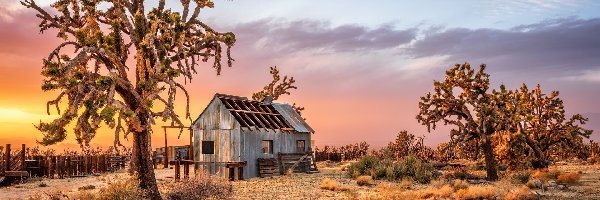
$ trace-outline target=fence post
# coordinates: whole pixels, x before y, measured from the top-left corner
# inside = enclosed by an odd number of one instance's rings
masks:
[[[11,158],[10,160],[11,150],[11,144],[7,144],[6,146],[5,159],[5,171],[11,171],[10,165],[12,164],[10,164]]]
[[[26,162],[25,164],[26,156],[26,145],[24,144],[22,144],[22,148],[20,158],[21,156],[21,171],[26,171]]]
[[[190,170],[189,161],[184,161],[184,179],[189,179],[189,172]]]
[[[177,183],[180,179],[180,161],[181,160],[177,159],[175,165],[175,180]]]

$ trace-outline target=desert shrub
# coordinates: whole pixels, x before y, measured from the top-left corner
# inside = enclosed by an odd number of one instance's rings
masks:
[[[534,171],[531,175],[531,178],[534,179],[546,180],[550,177],[548,172],[543,171],[539,170]]]
[[[369,175],[376,179],[386,179],[394,181],[403,179],[404,178],[410,178],[419,183],[428,183],[433,179],[439,176],[434,168],[430,165],[413,156],[407,156],[398,161],[395,162],[390,159],[381,159],[370,156],[365,156],[364,158],[353,164],[348,167],[347,172],[348,175],[355,178],[362,175]]]
[[[172,189],[165,194],[166,199],[178,200],[189,199],[231,199],[233,194],[232,186],[230,182],[225,179],[220,177],[212,176],[201,174],[197,174],[195,178],[191,178],[186,181],[176,183],[171,186]]]
[[[364,186],[373,185],[373,180],[372,176],[360,176],[356,178],[357,184],[360,186]]]
[[[513,179],[517,181],[522,184],[526,184],[530,179],[532,177],[537,178],[534,173],[533,177],[531,173],[532,172],[526,171],[519,171],[521,172],[517,172],[512,175]]]
[[[78,190],[92,190],[96,188],[94,185],[86,185],[88,186],[83,186],[78,188]]]
[[[138,183],[136,177],[133,176],[128,178],[109,183],[107,187],[100,189],[97,195],[97,200],[133,200],[142,199],[144,193],[138,189]]]
[[[547,172],[547,178],[550,179],[557,179],[561,173],[559,170],[551,170]]]
[[[38,187],[48,187],[48,185],[44,182],[40,182],[38,185]]]
[[[558,175],[557,180],[558,183],[569,184],[573,184],[577,183],[580,178],[580,175],[577,173],[566,173]]]
[[[494,190],[493,186],[474,186],[459,190],[455,193],[456,200],[457,199],[492,199],[494,196]]]
[[[371,156],[365,156],[362,158],[357,162],[352,164],[348,167],[347,168],[347,174],[355,178],[358,176],[368,174],[369,170],[374,168],[381,160],[379,158]]]
[[[532,189],[541,189],[543,186],[543,181],[540,179],[536,178],[534,179],[530,179],[526,184],[526,186]]]
[[[398,162],[394,167],[397,169],[394,177],[395,180],[401,179],[406,177],[410,177],[415,181],[419,183],[429,183],[432,179],[437,178],[438,174],[437,174],[435,169],[429,164],[424,162],[417,158],[413,156],[407,156]]]
[[[501,171],[506,171],[508,169],[508,165],[504,164],[500,164],[502,165],[498,165],[498,170]],[[483,171],[484,169],[485,171],[485,167],[486,166],[480,165],[484,167]]]
[[[322,189],[330,190],[332,191],[336,190],[337,186],[337,185],[336,181],[329,178],[326,178],[322,180],[319,186]]]
[[[448,179],[462,179],[460,180],[472,179],[474,176],[468,170],[464,168],[460,168],[460,169],[455,170],[449,173],[445,174],[445,178]]]
[[[505,196],[504,199],[507,200],[532,200],[537,199],[535,194],[533,194],[529,187],[525,186],[523,186],[509,191]]]
[[[453,187],[454,191],[457,191],[463,189],[467,189],[469,187],[469,183],[463,180],[459,179],[455,179],[452,183],[452,189]]]
[[[471,170],[478,171],[482,170],[486,170],[486,169],[485,165],[481,165],[477,164],[479,165],[475,165],[471,167]]]

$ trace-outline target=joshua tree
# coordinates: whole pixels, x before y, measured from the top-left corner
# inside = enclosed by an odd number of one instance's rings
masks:
[[[252,94],[252,99],[257,100],[261,100],[268,96],[272,97],[272,100],[277,100],[280,96],[285,94],[290,95],[289,89],[298,89],[294,84],[296,80],[292,77],[288,79],[288,76],[284,76],[282,81],[279,72],[276,66],[270,68],[270,73],[273,78],[272,82],[266,85],[263,90]],[[301,116],[301,112],[306,108],[298,106],[294,103],[293,107]],[[277,83],[281,80],[281,83]]]
[[[421,98],[419,105],[420,112],[417,116],[418,122],[428,127],[428,131],[436,128],[436,124],[441,121],[446,125],[451,125],[455,128],[450,133],[452,142],[466,143],[474,141],[480,146],[483,151],[485,158],[488,180],[495,180],[498,178],[497,171],[497,163],[493,152],[491,136],[495,133],[500,124],[500,120],[497,116],[497,101],[489,90],[489,75],[485,71],[486,66],[482,64],[477,72],[467,63],[461,65],[457,64],[452,68],[446,72],[446,77],[444,81],[434,81],[434,94],[429,93]]]
[[[139,180],[139,187],[144,190],[150,199],[160,199],[150,157],[150,138],[155,118],[161,118],[183,126],[179,116],[174,113],[174,105],[177,89],[184,93],[187,101],[186,118],[190,118],[189,109],[189,96],[183,85],[176,80],[190,81],[200,61],[205,62],[214,58],[213,66],[220,75],[224,44],[229,67],[233,60],[230,56],[230,48],[235,44],[235,35],[231,33],[218,33],[197,18],[201,10],[215,6],[210,0],[180,0],[184,10],[180,13],[165,8],[165,0],[158,0],[158,7],[147,10],[144,0],[60,0],[51,6],[56,10],[48,11],[43,9],[32,0],[25,0],[20,3],[29,8],[36,10],[41,22],[39,26],[41,33],[52,28],[58,31],[57,37],[64,39],[43,61],[42,75],[46,77],[41,88],[45,91],[55,90],[59,92],[57,98],[48,102],[48,114],[50,106],[55,105],[60,117],[49,123],[41,123],[35,127],[44,133],[44,138],[38,142],[46,146],[65,140],[67,132],[65,128],[70,122],[75,121],[74,133],[78,142],[83,146],[89,145],[102,121],[115,131],[115,146],[120,145],[119,134],[133,133],[133,144],[132,163]],[[66,100],[66,108],[62,114],[59,105],[61,100]],[[134,65],[129,65],[127,60],[132,55]]]
[[[541,92],[539,83],[533,90],[529,90],[524,83],[520,89],[513,91],[505,90],[503,86],[499,92],[494,92],[499,99],[501,98],[504,103],[500,108],[504,110],[505,115],[501,117],[506,119],[507,129],[511,134],[507,135],[506,141],[510,141],[510,144],[504,144],[507,148],[528,146],[534,157],[532,164],[534,168],[544,168],[548,166],[548,157],[551,152],[563,152],[583,147],[583,138],[589,138],[593,131],[580,127],[588,121],[581,114],[575,114],[571,118],[567,119],[564,108],[563,101],[558,97],[559,91],[552,91],[549,96]],[[517,159],[513,156],[509,156],[510,159]]]

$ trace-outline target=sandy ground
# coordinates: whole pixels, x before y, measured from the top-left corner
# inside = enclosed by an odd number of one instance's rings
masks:
[[[0,187],[0,200],[25,199],[33,198],[38,195],[44,196],[45,193],[51,193],[57,191],[61,191],[65,193],[77,192],[80,187],[94,185],[97,191],[100,188],[104,187],[111,181],[122,179],[129,176],[124,170],[114,173],[105,173],[94,176],[59,179],[33,178],[25,183],[12,185],[7,187]],[[160,169],[155,171],[157,180],[162,181],[172,179],[174,173],[174,169]]]
[[[266,178],[254,178],[247,180],[233,182],[235,199],[364,199],[377,193],[376,185],[389,182],[377,180],[373,186],[358,186],[355,181],[345,176],[343,172],[339,170],[339,165],[333,166],[320,166],[320,173],[312,174],[296,174]],[[124,171],[119,173],[102,174],[98,176],[93,176],[80,178],[58,179],[40,179],[30,180],[25,183],[0,188],[0,199],[26,199],[30,197],[59,190],[64,193],[77,192],[80,187],[92,185],[96,187],[96,191],[105,186],[111,181],[124,178],[128,176]],[[578,184],[569,187],[565,190],[552,190],[548,191],[534,190],[540,195],[541,199],[600,199],[600,165],[574,165],[567,164],[553,166],[549,169],[556,169],[565,172],[574,172],[581,173],[581,178]],[[173,182],[174,169],[160,169],[155,171],[158,183]],[[336,181],[338,190],[334,191],[320,189],[319,185],[324,178],[329,178]],[[413,189],[423,188],[428,185],[415,185]],[[42,186],[41,182],[48,186]]]
[[[543,192],[538,190],[537,192],[542,193],[544,198],[551,199],[600,199],[600,165],[583,165],[565,164],[563,165],[557,165],[549,167],[550,170],[554,169],[558,170],[562,172],[570,172],[581,173],[581,177],[578,184],[571,186],[566,190],[552,190]]]

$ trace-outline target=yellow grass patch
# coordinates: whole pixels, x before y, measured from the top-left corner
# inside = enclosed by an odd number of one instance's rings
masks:
[[[322,189],[330,190],[332,191],[336,190],[337,186],[337,185],[336,181],[329,178],[326,178],[322,180],[319,186]]]
[[[360,186],[365,186],[372,185],[374,182],[372,177],[370,176],[360,176],[356,178],[357,184]]]

